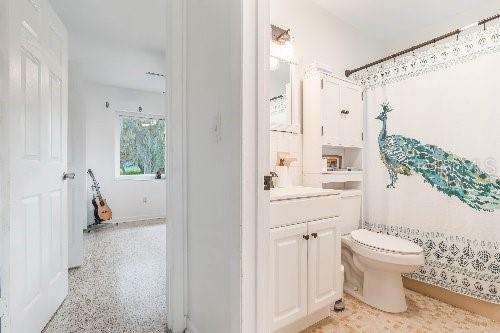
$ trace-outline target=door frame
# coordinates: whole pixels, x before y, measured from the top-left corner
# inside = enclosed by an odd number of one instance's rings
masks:
[[[270,192],[264,190],[263,181],[265,175],[269,175],[270,169],[270,138],[269,83],[269,67],[271,27],[270,20],[270,0],[243,1],[242,16],[242,135],[242,222],[242,289],[241,301],[242,317],[242,327],[241,332],[270,332],[269,295],[269,249],[270,239],[269,228]]]
[[[186,137],[187,125],[186,93],[187,89],[186,64],[187,53],[186,49],[187,39],[187,5],[185,0],[167,0],[167,16],[166,65],[167,71],[166,86],[167,152],[167,200],[166,204],[167,218],[167,279],[168,283],[167,318],[169,329],[174,333],[180,333],[185,331],[187,323],[188,304],[187,283],[188,279],[187,264],[187,181],[186,177],[187,171],[187,141]]]
[[[241,309],[241,332],[249,333],[258,332],[266,333],[270,331],[268,308],[269,223],[270,196],[263,188],[263,177],[269,173],[269,146],[270,132],[268,90],[269,79],[268,75],[270,47],[270,15],[269,0],[242,1],[242,36],[241,55],[242,59],[241,106],[242,110],[241,223]],[[168,322],[170,330],[174,333],[180,333],[187,329],[189,308],[187,287],[189,279],[187,249],[188,236],[187,231],[187,128],[187,57],[188,29],[187,24],[189,17],[186,0],[168,0],[167,13],[167,90],[166,94],[167,106],[167,212],[167,257],[168,295]]]
[[[0,87],[0,117],[4,120],[0,122],[0,138],[3,144],[0,147],[0,248],[0,319],[1,323],[0,332],[7,332],[9,324],[8,292],[10,281],[10,214],[9,216],[10,198],[10,161],[9,157],[10,135],[9,116],[8,112],[10,103],[10,65],[8,59],[10,50],[9,37],[9,22],[3,14],[0,22],[0,52],[3,56],[4,61],[0,62]],[[0,1],[0,12],[6,13],[10,10],[8,1]]]

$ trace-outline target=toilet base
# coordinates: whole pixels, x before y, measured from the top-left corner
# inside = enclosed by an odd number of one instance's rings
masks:
[[[392,313],[398,313],[407,311],[407,306],[401,274],[399,273],[381,271],[367,270],[364,273],[364,277],[363,298],[366,303],[381,310]]]
[[[365,272],[364,277],[365,277],[363,290],[348,284],[344,284],[344,292],[357,299],[373,307],[385,312],[392,313],[399,313],[407,311],[407,305],[401,275],[392,273],[392,276],[383,277],[387,281],[391,281],[393,282],[380,283],[380,274],[371,275],[369,272]],[[375,288],[371,287],[375,284]]]

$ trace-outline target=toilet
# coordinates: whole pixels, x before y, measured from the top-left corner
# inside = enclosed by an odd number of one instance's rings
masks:
[[[369,305],[386,312],[395,313],[405,312],[407,307],[401,274],[414,272],[419,266],[424,264],[424,258],[423,249],[413,242],[393,236],[374,232],[359,228],[361,196],[358,192],[342,194],[342,215],[343,219],[341,227],[342,243],[341,261],[344,268],[344,291]]]

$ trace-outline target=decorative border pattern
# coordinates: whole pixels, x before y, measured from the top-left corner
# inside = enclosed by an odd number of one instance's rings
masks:
[[[488,54],[500,51],[500,23],[484,30],[482,28],[478,31],[466,34],[464,33],[459,36],[457,40],[443,44],[433,46],[423,51],[407,56],[403,56],[386,62],[378,66],[374,66],[359,72],[353,74],[352,78],[360,84],[369,87],[375,87],[399,81],[426,73],[449,67],[454,65],[472,60],[483,54]]]
[[[500,304],[500,243],[475,240],[468,239],[464,237],[455,236],[437,232],[429,232],[398,225],[373,224],[365,222],[364,227],[369,230],[399,237],[416,243],[424,249],[426,263],[413,273],[405,274],[406,277],[447,289],[451,291],[483,300],[491,303]]]

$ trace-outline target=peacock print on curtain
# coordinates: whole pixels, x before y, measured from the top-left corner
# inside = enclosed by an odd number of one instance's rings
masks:
[[[449,196],[455,196],[473,209],[491,212],[500,208],[500,178],[495,177],[480,169],[474,162],[458,156],[433,145],[422,143],[415,139],[397,135],[388,135],[387,130],[388,112],[394,111],[388,103],[383,103],[382,111],[376,119],[382,121],[382,127],[378,137],[378,141],[381,158],[389,172],[390,182],[386,188],[394,188],[398,179],[398,175],[410,176],[415,173],[423,177],[424,181],[439,191]]]
[[[500,84],[500,24],[485,29],[479,29],[459,38],[371,68],[358,74],[358,80],[365,88],[364,170],[363,227],[372,231],[392,235],[412,241],[423,248],[426,263],[405,277],[495,304],[500,304],[500,148],[500,99],[498,95]]]

